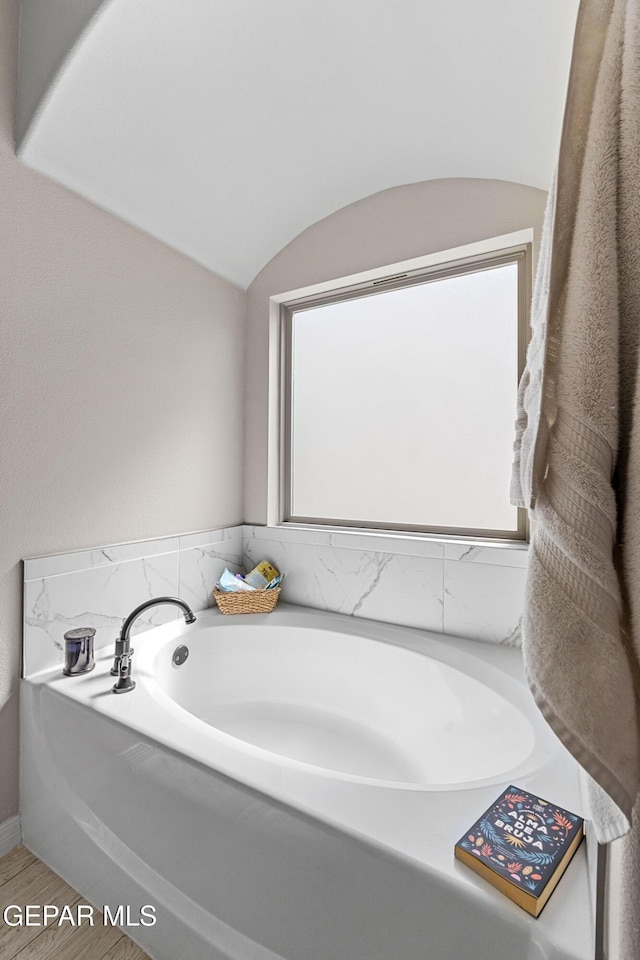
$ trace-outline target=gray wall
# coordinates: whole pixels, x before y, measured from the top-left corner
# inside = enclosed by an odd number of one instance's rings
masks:
[[[536,246],[540,235],[547,193],[534,188],[503,181],[447,179],[417,183],[389,189],[346,207],[307,229],[270,261],[254,280],[248,291],[247,361],[246,376],[245,522],[263,524],[267,517],[267,489],[268,297],[287,291],[523,229],[533,227]]]
[[[21,557],[236,524],[242,521],[243,399],[242,389],[245,295],[234,287],[161,244],[23,167],[15,158],[13,140],[18,40],[18,0],[0,0],[0,772],[0,823],[18,811],[18,683],[22,618]]]

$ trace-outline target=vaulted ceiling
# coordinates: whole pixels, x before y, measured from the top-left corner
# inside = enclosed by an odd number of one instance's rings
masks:
[[[25,163],[163,241],[240,286],[246,286],[267,261],[303,229],[345,205],[388,187],[429,179],[464,177],[508,180],[548,189],[556,157],[578,0],[132,0],[23,0],[16,148]]]

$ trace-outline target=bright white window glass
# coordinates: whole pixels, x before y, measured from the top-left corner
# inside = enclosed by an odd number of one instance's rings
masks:
[[[513,262],[292,312],[291,335],[291,443],[290,518],[379,525],[516,532],[518,511],[508,503],[518,376],[518,265]]]

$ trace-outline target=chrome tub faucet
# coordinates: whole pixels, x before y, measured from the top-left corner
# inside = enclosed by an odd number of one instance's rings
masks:
[[[178,606],[182,611],[186,623],[191,624],[195,622],[196,618],[192,610],[185,602],[178,598],[166,597],[157,597],[144,602],[134,609],[124,621],[120,634],[115,644],[115,655],[114,664],[110,673],[118,678],[112,689],[114,693],[119,694],[128,692],[134,689],[136,685],[131,676],[131,659],[134,652],[130,644],[130,630],[136,619],[145,611],[154,606],[164,604],[172,604]]]

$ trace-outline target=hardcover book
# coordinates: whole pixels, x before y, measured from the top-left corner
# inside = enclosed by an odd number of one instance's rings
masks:
[[[583,838],[585,824],[581,818],[562,808],[511,785],[496,800],[455,845],[455,856],[533,916],[537,917],[543,909]]]

